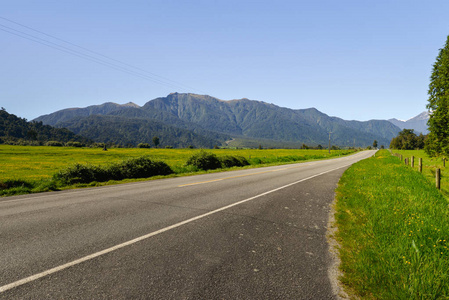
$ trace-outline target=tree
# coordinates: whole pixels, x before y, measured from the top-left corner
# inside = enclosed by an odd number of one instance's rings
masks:
[[[159,138],[160,137],[154,136],[153,139],[152,139],[155,146],[156,148],[158,146],[160,141]]]
[[[413,129],[403,129],[398,135],[397,137],[393,138],[390,144],[390,148],[394,149],[407,150],[422,149],[424,146],[424,141],[425,137],[421,134],[418,136],[415,134]]]
[[[428,121],[429,134],[426,143],[425,150],[430,156],[445,155],[449,155],[449,35],[444,48],[440,49],[434,65],[428,92],[429,96],[427,107],[430,113],[430,117]]]
[[[377,148],[378,144],[377,140],[374,140],[373,144],[373,148]]]

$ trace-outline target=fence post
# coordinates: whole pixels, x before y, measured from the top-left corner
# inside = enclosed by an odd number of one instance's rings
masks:
[[[411,167],[414,168],[414,156],[411,156]]]
[[[422,158],[419,158],[419,172],[422,173]]]
[[[440,189],[440,170],[438,167],[436,170],[436,188],[439,189]]]
[[[400,156],[400,160],[402,161],[402,153]]]

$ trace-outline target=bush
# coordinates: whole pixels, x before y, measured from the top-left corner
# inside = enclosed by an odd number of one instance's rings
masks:
[[[31,188],[33,187],[32,184],[23,180],[13,180],[7,179],[9,180],[1,181],[0,182],[0,190],[4,190],[12,188]]]
[[[136,146],[139,148],[151,148],[151,145],[147,143],[140,143]]]
[[[158,175],[168,175],[174,172],[171,169],[166,163],[159,161],[153,161],[147,157],[139,157],[118,163],[112,164],[104,168],[98,166],[78,164],[60,171],[53,176],[54,179],[60,181],[65,184],[90,183],[95,181],[102,182],[112,180],[120,180],[128,178],[145,178]]]
[[[60,171],[53,176],[53,178],[62,182],[66,184],[87,183],[94,181],[102,181],[97,179],[102,178],[101,173],[101,168],[97,166],[78,164],[78,163],[68,168]]]
[[[131,159],[123,162],[118,165],[122,178],[118,178],[116,179],[133,178],[144,178],[159,175],[168,175],[174,172],[171,169],[166,163],[159,161],[153,161],[147,157],[141,157],[139,158]]]
[[[219,168],[221,168],[221,163],[220,161],[215,154],[207,152],[203,150],[201,150],[201,151],[193,155],[187,160],[186,165],[196,166],[195,167],[201,170],[211,170]]]
[[[233,156],[221,156],[223,157],[219,157],[222,167],[227,168],[236,167],[240,167],[244,166],[249,165],[249,163],[244,157],[238,156],[237,157]]]
[[[66,145],[66,146],[71,147],[82,147],[85,145],[81,144],[83,143],[77,142],[69,141],[71,142],[67,142]]]
[[[56,141],[48,141],[46,144],[46,146],[60,147],[64,146],[62,142]]]

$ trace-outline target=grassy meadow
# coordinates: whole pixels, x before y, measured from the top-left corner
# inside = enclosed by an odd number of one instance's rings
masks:
[[[185,166],[187,159],[200,150],[196,149],[120,148],[111,148],[104,152],[101,148],[93,148],[21,146],[0,145],[0,183],[9,180],[17,180],[29,183],[30,188],[14,191],[5,192],[0,190],[0,195],[9,195],[19,193],[36,192],[48,190],[45,183],[42,188],[37,187],[43,182],[51,180],[54,174],[75,164],[106,165],[137,157],[148,156],[155,160],[159,160],[168,164],[176,174],[184,174],[193,171]],[[327,150],[272,149],[211,149],[207,151],[220,156],[232,155],[245,157],[252,167],[269,164],[278,164],[317,159],[323,159],[352,153],[355,150],[334,150],[329,155]],[[56,189],[54,185],[49,189]]]
[[[422,163],[423,165],[422,170],[423,174],[428,180],[430,182],[435,185],[435,171],[438,167],[441,173],[440,177],[441,181],[440,184],[441,192],[447,197],[449,197],[449,161],[446,161],[446,167],[443,166],[443,158],[432,158],[427,155],[424,150],[392,150],[392,153],[397,153],[403,155],[402,159],[414,157],[414,170],[418,171],[419,158],[422,158]]]
[[[408,167],[396,157],[392,156],[387,150],[381,150],[374,157],[356,163],[344,173],[337,188],[336,217],[337,232],[336,237],[340,244],[341,270],[343,274],[341,280],[350,293],[364,299],[449,299],[449,201],[435,187],[426,176]]]

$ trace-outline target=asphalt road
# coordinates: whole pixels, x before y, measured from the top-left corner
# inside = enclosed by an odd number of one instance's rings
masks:
[[[0,299],[295,299],[335,299],[327,272],[331,261],[325,236],[330,204],[333,200],[335,187],[342,173],[352,163],[373,155],[374,151],[366,151],[347,157],[322,161],[159,180],[94,188],[4,198],[0,198]]]

